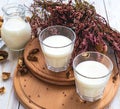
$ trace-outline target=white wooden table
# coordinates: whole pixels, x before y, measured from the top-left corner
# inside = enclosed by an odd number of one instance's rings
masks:
[[[0,95],[0,109],[24,109],[24,108],[17,99],[14,92],[13,83],[13,76],[15,68],[16,67],[19,54],[19,52],[13,52],[8,50],[7,47],[2,48],[10,53],[7,61],[8,62],[0,63],[0,87],[4,86],[6,89],[6,90],[5,94]],[[86,0],[88,1],[95,6],[96,9],[98,13],[104,17],[109,22],[110,26],[114,28],[119,31],[120,31],[120,0]],[[28,7],[33,1],[31,0],[0,0],[0,15],[2,15],[1,8],[4,5],[8,3],[13,3],[13,2],[17,3],[26,4]],[[120,86],[118,90],[118,91],[115,97],[109,106],[104,109],[120,109]],[[6,72],[10,72],[11,74],[11,78],[7,81],[3,81],[1,77],[1,75],[3,71]]]

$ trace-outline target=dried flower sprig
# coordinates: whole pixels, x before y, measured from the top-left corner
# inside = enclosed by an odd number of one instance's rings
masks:
[[[40,31],[41,30],[49,26],[54,25],[62,25],[67,26],[71,28],[75,31],[77,37],[76,40],[74,48],[74,50],[71,62],[77,54],[78,54],[85,51],[98,51],[104,53],[106,53],[108,49],[108,46],[112,48],[115,52],[117,55],[119,62],[117,63],[120,63],[120,33],[115,30],[112,29],[106,21],[101,15],[97,14],[95,8],[90,4],[84,1],[82,2],[78,2],[78,0],[75,0],[76,2],[74,5],[71,0],[69,3],[62,3],[62,1],[60,0],[58,2],[34,0],[34,4],[31,5],[31,9],[33,13],[33,15],[30,22],[32,27],[33,33],[34,33],[36,37],[38,32],[38,27]]]

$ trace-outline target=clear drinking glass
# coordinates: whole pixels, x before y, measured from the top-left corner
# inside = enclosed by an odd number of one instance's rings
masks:
[[[73,30],[67,27],[58,25],[54,25],[56,26],[50,26],[41,31],[39,35],[39,39],[42,50],[45,58],[46,64],[48,69],[52,71],[57,72],[65,71],[68,67],[70,60],[72,52],[73,52],[74,44],[76,36]]]
[[[113,69],[113,64],[109,57],[105,55],[98,52],[94,52],[90,51],[88,52],[84,52],[75,57],[73,61],[73,65],[75,80],[76,87],[76,91],[81,98],[82,99],[86,101],[88,101],[92,102],[97,100],[101,98],[102,98],[103,93],[107,83],[110,77],[111,73]]]
[[[2,26],[1,29],[1,35],[2,39],[5,43],[8,48],[12,50],[17,51],[23,50],[28,41],[31,39],[31,27],[29,23],[29,22],[26,21],[25,14],[25,8],[24,6],[20,4],[16,4],[12,3],[13,4],[8,4],[4,6],[3,5],[3,9],[2,7],[4,21]]]

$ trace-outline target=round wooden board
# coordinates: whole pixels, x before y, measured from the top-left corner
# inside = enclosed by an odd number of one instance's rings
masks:
[[[113,84],[113,78],[112,80],[113,73],[105,89],[104,93],[103,98],[97,101],[92,103],[88,102],[83,102],[76,93],[75,90],[75,86],[73,85],[67,86],[63,86],[50,84],[47,82],[42,81],[34,76],[30,71],[25,75],[22,75],[16,70],[14,74],[14,78],[13,83],[14,81],[14,87],[16,95],[20,101],[25,107],[27,109],[102,109],[106,107],[112,100],[116,93],[118,89],[120,81],[120,77],[118,76],[116,81]]]
[[[32,40],[26,45],[24,52],[24,59],[25,63],[30,70],[32,71],[33,75],[34,75],[39,78],[47,82],[58,85],[73,85],[74,83],[74,77],[73,70],[70,68],[67,69],[69,70],[62,72],[58,72],[60,73],[53,72],[47,69],[46,66],[44,59],[43,53],[42,53],[39,42],[38,38],[36,38]],[[28,61],[27,57],[30,51],[34,49],[35,48],[39,48],[40,52],[39,52],[36,54],[35,55],[38,59],[38,61],[37,62],[29,61]],[[70,76],[69,74],[69,78],[67,78],[66,73],[68,73],[69,71]]]

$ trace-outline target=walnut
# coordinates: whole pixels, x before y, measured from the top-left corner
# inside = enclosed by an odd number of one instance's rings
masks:
[[[26,16],[26,21],[29,22],[30,22],[31,18],[28,16]]]
[[[36,36],[32,35],[32,39],[36,38],[34,37]]]
[[[19,67],[21,66],[18,66],[18,70],[22,76],[23,75],[24,75],[28,73],[28,69],[27,68],[24,64],[23,66]]]
[[[23,64],[23,60],[22,59],[18,59],[18,65],[21,67]]]
[[[2,62],[6,60],[7,60],[8,56],[8,52],[1,50],[0,51],[0,62]]]
[[[0,18],[0,39],[1,37],[1,28],[3,23],[3,19],[1,15]]]
[[[3,22],[3,18],[4,17],[0,16],[0,22]]]
[[[38,58],[35,56],[34,55],[39,52],[39,48],[35,48],[31,50],[28,55],[27,58],[29,61],[38,61]]]
[[[19,71],[21,75],[24,75],[28,73],[28,70],[24,62],[23,56],[22,58],[21,56],[18,60],[18,68],[17,66],[18,70],[18,73]]]
[[[39,48],[35,48],[33,49],[28,53],[31,54],[35,54],[39,52]]]
[[[28,55],[27,58],[29,61],[35,61],[33,62],[38,61],[38,58],[36,56],[32,55]]]
[[[4,94],[5,92],[5,87],[3,86],[4,87],[0,87],[0,94]]]
[[[2,56],[0,56],[0,60],[3,60],[5,58]]]
[[[2,26],[3,22],[0,21],[0,29]]]
[[[2,75],[2,79],[4,80],[8,80],[10,77],[10,73],[7,72],[3,72]]]
[[[69,79],[70,75],[70,74],[69,70],[66,74],[66,78]]]

